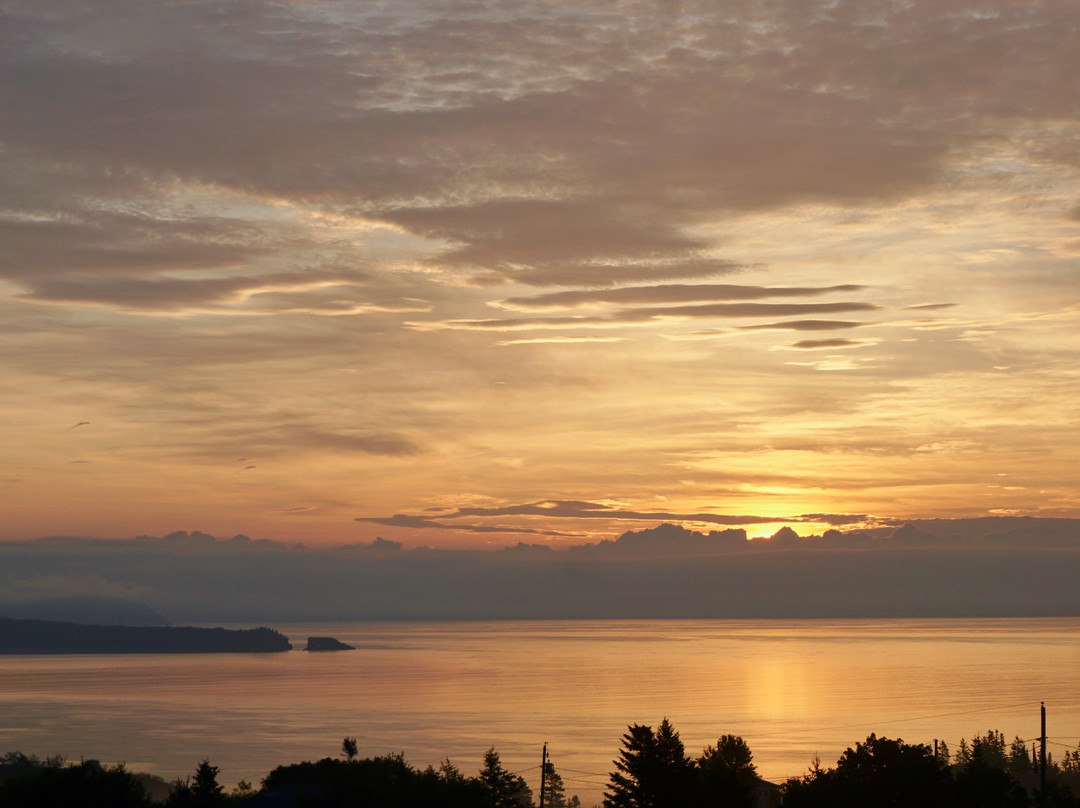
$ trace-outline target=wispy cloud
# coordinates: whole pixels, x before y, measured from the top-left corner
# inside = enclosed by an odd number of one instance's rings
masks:
[[[850,284],[830,287],[806,287],[798,288],[764,287],[724,284],[700,284],[696,285],[661,285],[630,287],[603,290],[569,291],[494,301],[489,304],[503,309],[522,310],[573,308],[602,304],[618,304],[623,306],[689,303],[707,303],[716,301],[753,300],[775,297],[797,297],[818,296],[832,293],[861,291],[865,287]]]
[[[475,533],[508,534],[525,534],[560,537],[569,537],[581,534],[567,533],[554,530],[545,530],[501,525],[449,524],[417,516],[411,516],[404,514],[397,514],[391,517],[359,517],[354,521],[365,522],[392,527],[400,527],[414,529],[434,529]]]
[[[866,323],[854,321],[822,320],[793,320],[795,321],[776,322],[747,326],[740,326],[737,330],[752,331],[765,331],[769,330],[784,331],[788,330],[795,331],[814,331],[843,330],[855,328],[866,325]]]
[[[388,519],[361,518],[357,520],[402,526],[445,527],[447,521],[461,518],[522,516],[539,517],[545,520],[572,519],[600,519],[614,522],[623,521],[662,521],[685,522],[731,526],[767,524],[783,521],[784,517],[743,515],[726,515],[711,513],[675,513],[660,511],[634,511],[603,503],[575,501],[544,500],[530,503],[493,507],[465,506],[437,514],[440,524],[429,521],[422,517],[412,517],[400,514]]]
[[[874,340],[858,340],[839,338],[831,338],[833,339],[810,340],[803,340],[792,344],[790,347],[797,350],[815,350],[864,347],[875,344]]]
[[[545,337],[499,341],[497,344],[501,346],[536,344],[576,344],[625,342],[627,338],[617,337],[561,336],[563,337]]]
[[[928,303],[926,304],[921,304],[906,306],[904,310],[928,311],[943,310],[956,307],[959,304],[953,303]]]
[[[813,304],[723,303],[661,307],[629,308],[614,314],[590,316],[526,317],[519,318],[431,321],[410,321],[406,323],[411,329],[426,331],[448,330],[485,331],[509,331],[534,329],[605,328],[628,325],[644,325],[672,319],[739,318],[789,316],[814,313],[833,313],[878,310],[878,305],[864,302],[840,302]]]

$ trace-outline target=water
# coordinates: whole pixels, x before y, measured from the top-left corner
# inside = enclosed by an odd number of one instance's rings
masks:
[[[205,756],[221,769],[222,782],[259,782],[274,765],[338,755],[343,736],[356,736],[361,757],[402,750],[414,766],[436,765],[447,756],[467,774],[476,774],[484,751],[494,745],[508,769],[520,773],[537,789],[541,745],[546,741],[569,794],[579,794],[585,806],[598,803],[627,724],[671,720],[692,755],[726,732],[746,738],[762,776],[777,781],[804,773],[816,753],[826,766],[870,732],[914,742],[945,740],[951,745],[992,728],[1029,740],[1039,736],[1039,701],[1046,701],[1051,752],[1057,757],[1080,742],[1080,696],[1075,675],[1080,666],[1080,618],[995,620],[749,621],[565,621],[295,625],[277,626],[300,648],[308,635],[331,635],[358,647],[358,651],[321,654],[0,657],[0,751],[94,758],[171,778],[190,774]]]

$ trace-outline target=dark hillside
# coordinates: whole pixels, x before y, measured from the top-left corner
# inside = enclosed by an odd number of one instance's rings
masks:
[[[234,652],[257,653],[288,651],[292,646],[285,636],[269,628],[234,630],[219,628],[80,625],[73,623],[39,620],[20,620],[0,618],[0,654],[84,654],[141,653],[223,653]]]

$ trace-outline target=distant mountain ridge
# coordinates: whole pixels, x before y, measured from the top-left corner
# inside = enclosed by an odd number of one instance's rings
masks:
[[[9,618],[57,621],[82,624],[129,626],[169,626],[171,621],[146,604],[125,598],[98,596],[73,596],[46,599],[29,602],[0,605],[0,616]]]
[[[291,650],[291,645],[285,636],[270,628],[232,630],[223,628],[124,626],[90,625],[55,621],[0,618],[0,654],[86,654],[165,653],[269,653]]]

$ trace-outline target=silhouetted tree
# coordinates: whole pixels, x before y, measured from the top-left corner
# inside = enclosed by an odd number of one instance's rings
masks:
[[[1046,808],[1080,808],[1080,801],[1069,787],[1049,780],[1046,785],[1046,789],[1045,793],[1037,804]]]
[[[151,804],[141,783],[120,764],[113,767],[102,766],[98,761],[90,760],[73,766],[41,765],[0,784],[0,804],[6,808],[42,808],[46,806],[89,808],[148,808]]]
[[[342,753],[348,761],[354,760],[358,754],[358,750],[356,738],[346,736],[342,742]]]
[[[949,766],[951,759],[950,750],[948,744],[943,740],[937,742],[937,757],[940,763],[941,763],[945,766]]]
[[[1004,769],[1005,760],[1003,755],[999,762],[995,748],[976,739],[972,743],[971,759],[956,771],[951,804],[954,808],[1026,808],[1028,801],[1026,790]],[[993,765],[1000,762],[1001,766]]]
[[[565,793],[565,787],[561,776],[557,771],[552,764],[548,764],[549,768],[545,778],[544,808],[567,808],[567,799]]]
[[[785,786],[784,808],[943,808],[950,805],[951,778],[948,771],[925,744],[912,745],[870,734],[866,741],[846,750],[838,761],[836,768],[827,770],[817,769],[802,779],[790,780]]]
[[[687,755],[678,734],[665,717],[655,733],[650,726],[631,724],[623,737],[623,747],[614,763],[617,771],[610,773],[610,781],[603,800],[604,808],[667,808],[690,805],[695,795],[695,765]]]
[[[479,774],[479,779],[484,785],[496,808],[531,808],[533,804],[531,790],[524,779],[507,771],[502,765],[498,754],[492,746],[484,755],[484,765]]]
[[[1080,750],[1067,750],[1064,754],[1060,767],[1063,771],[1071,773],[1080,773]],[[1025,758],[1026,760],[1026,747],[1024,747]]]
[[[1008,762],[1008,755],[1005,737],[999,730],[989,730],[983,735],[975,735],[971,743],[971,757],[980,759],[984,765],[998,769],[1006,769]]]
[[[402,754],[390,754],[385,756],[348,762],[339,758],[325,758],[316,762],[307,762],[277,767],[264,778],[263,785],[265,791],[291,792],[301,795],[299,803],[308,808],[464,808],[494,808],[484,785],[476,778],[463,777],[447,760],[438,770],[431,766],[420,772],[409,765]]]
[[[966,765],[971,759],[971,750],[965,738],[961,738],[954,756],[954,761],[955,765],[960,766]]]
[[[722,735],[715,746],[707,747],[697,762],[700,793],[699,797],[703,805],[720,806],[727,808],[753,808],[756,801],[754,789],[757,778],[750,749],[741,737],[733,735]]]
[[[197,767],[191,787],[193,796],[199,805],[214,805],[222,802],[224,794],[222,786],[216,781],[219,773],[219,768],[210,764],[209,759],[204,759]]]
[[[190,778],[186,778],[182,780],[178,778],[173,784],[168,798],[165,803],[166,808],[188,808],[194,805],[192,791],[190,784]]]
[[[443,780],[452,783],[461,783],[467,781],[465,775],[451,762],[448,757],[441,762],[438,772],[438,776]]]
[[[250,797],[254,795],[255,791],[252,784],[242,778],[237,784],[234,790],[229,796],[237,800],[242,800]]]
[[[176,782],[166,804],[167,808],[210,808],[221,805],[225,802],[224,790],[217,780],[219,768],[210,764],[209,759],[204,759],[197,766],[194,778]]]
[[[44,767],[55,768],[63,767],[66,759],[63,755],[50,756],[43,760],[35,755],[27,755],[19,751],[9,751],[0,756],[0,780],[6,780],[11,778],[36,774]]]

